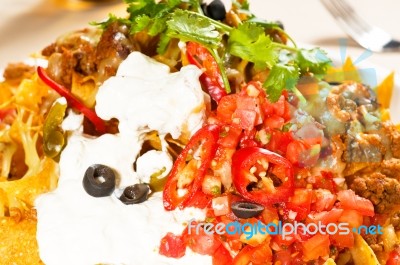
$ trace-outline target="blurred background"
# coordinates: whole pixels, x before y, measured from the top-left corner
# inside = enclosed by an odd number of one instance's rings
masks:
[[[122,0],[95,0],[91,1],[69,0],[0,0],[0,68],[4,68],[8,62],[15,62],[23,60],[33,53],[38,52],[53,41],[60,35],[72,30],[88,27],[90,21],[100,21],[108,17],[109,12],[119,15],[124,15],[126,7]],[[347,37],[318,0],[296,1],[290,0],[250,0],[250,7],[254,14],[269,20],[280,20],[289,34],[299,43],[319,46],[331,50],[334,56],[339,56],[339,39],[347,39],[348,53],[355,59],[365,51]],[[400,1],[396,0],[386,0],[378,2],[374,0],[349,0],[350,4],[367,20],[391,33],[396,38],[400,39],[399,21]],[[395,53],[374,54],[366,60],[371,63],[378,65],[389,70],[395,70],[400,74],[400,52]],[[231,0],[223,0],[229,7]]]

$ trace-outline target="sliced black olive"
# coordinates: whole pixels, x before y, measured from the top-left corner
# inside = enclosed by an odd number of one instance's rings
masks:
[[[255,217],[261,214],[261,213],[264,209],[265,208],[261,205],[255,203],[247,202],[236,202],[232,203],[231,208],[232,212],[239,218],[241,218],[245,219]]]
[[[224,19],[226,15],[226,11],[225,6],[221,0],[214,0],[207,6],[206,11],[206,15],[211,18],[215,20],[222,20]]]
[[[113,170],[105,165],[97,164],[89,166],[84,175],[83,182],[83,186],[86,192],[90,195],[94,197],[100,197],[109,196],[114,191],[116,178]]]
[[[125,204],[135,204],[143,202],[147,199],[150,192],[150,189],[148,184],[135,184],[125,188],[123,193],[120,197],[120,200]]]

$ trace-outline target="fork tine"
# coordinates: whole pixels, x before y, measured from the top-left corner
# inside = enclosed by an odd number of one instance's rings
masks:
[[[335,2],[340,9],[341,7],[342,12],[350,19],[356,24],[357,24],[360,29],[361,27],[364,31],[368,31],[372,30],[372,26],[369,24],[357,14],[351,6],[344,0],[337,0],[333,2]]]
[[[321,0],[322,3],[338,22],[344,31],[363,47],[370,50],[375,51],[385,51],[399,49],[400,51],[400,42],[392,39],[389,33],[386,32],[381,29],[370,24],[360,17],[354,9],[348,4],[346,0]]]
[[[370,30],[368,26],[363,25],[364,23],[358,21],[362,18],[353,18],[353,16],[356,15],[355,11],[351,7],[346,4],[341,5],[344,1],[336,0],[321,0],[327,8],[334,16],[343,27],[348,34],[355,37],[361,37],[365,34]],[[346,8],[349,7],[350,11]],[[337,3],[340,1],[341,3]]]

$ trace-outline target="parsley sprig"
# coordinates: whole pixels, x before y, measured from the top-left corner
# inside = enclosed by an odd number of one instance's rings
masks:
[[[300,76],[307,73],[311,73],[318,77],[322,77],[331,63],[325,52],[318,48],[307,50],[275,42],[266,33],[266,29],[282,30],[276,24],[267,22],[257,18],[249,12],[248,2],[244,1],[241,5],[234,0],[233,4],[248,14],[249,19],[245,21],[236,28],[212,19],[203,15],[198,0],[167,0],[157,3],[153,0],[125,0],[128,4],[129,19],[119,20],[125,23],[129,22],[132,34],[146,30],[150,36],[160,36],[157,52],[163,55],[171,38],[176,38],[185,42],[190,41],[199,43],[208,49],[215,59],[220,69],[227,93],[230,91],[223,60],[225,53],[242,58],[244,60],[254,63],[255,68],[261,70],[269,69],[269,74],[263,85],[266,90],[271,101],[277,101],[283,90],[287,89],[298,93],[295,86]],[[117,19],[111,16],[109,20],[103,26]],[[284,34],[294,43],[286,33]]]

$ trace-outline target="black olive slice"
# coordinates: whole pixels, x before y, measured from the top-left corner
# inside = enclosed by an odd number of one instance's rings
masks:
[[[147,199],[150,192],[150,188],[148,184],[144,184],[142,183],[140,184],[136,184],[129,186],[125,188],[123,193],[120,197],[120,200],[125,204],[135,204],[143,202]]]
[[[264,209],[265,208],[261,205],[254,203],[249,202],[245,202],[241,201],[243,202],[236,202],[232,203],[231,208],[232,212],[239,218],[241,218],[245,219],[255,217],[261,214],[261,213]]]
[[[224,3],[220,0],[214,0],[207,6],[206,11],[207,9],[206,15],[211,18],[215,20],[221,20],[225,19],[226,13],[226,11]]]
[[[98,164],[94,164],[89,166],[84,175],[83,182],[83,186],[86,192],[90,195],[94,197],[103,197],[111,195],[115,188],[115,184],[116,178],[114,172],[111,168],[104,165]]]

